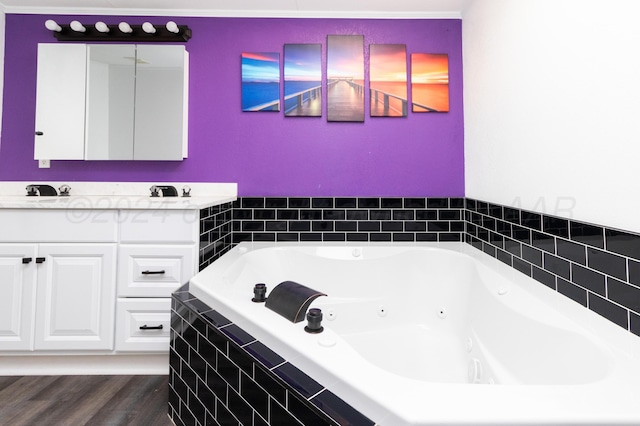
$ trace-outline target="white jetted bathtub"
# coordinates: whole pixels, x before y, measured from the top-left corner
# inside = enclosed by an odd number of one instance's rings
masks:
[[[464,243],[369,244],[241,243],[191,280],[190,292],[234,322],[371,419],[385,426],[445,424],[449,425],[576,424],[640,424],[640,339],[578,304]],[[268,292],[283,281],[294,281],[326,294],[315,299],[310,307],[322,309],[324,332],[310,335],[304,331],[307,321],[293,323],[262,304],[252,302],[254,284],[266,283]]]

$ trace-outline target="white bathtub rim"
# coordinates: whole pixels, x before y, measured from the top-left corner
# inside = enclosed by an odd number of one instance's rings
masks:
[[[356,408],[381,424],[423,424],[427,421],[442,424],[479,424],[478,418],[490,424],[513,424],[522,419],[522,414],[527,413],[527,424],[600,424],[637,424],[640,420],[640,411],[633,395],[639,395],[640,384],[623,382],[621,371],[615,371],[603,381],[585,385],[541,385],[537,386],[433,384],[409,380],[380,369],[359,356],[354,349],[340,344],[340,336],[334,336],[338,344],[333,348],[322,348],[317,343],[317,336],[308,335],[302,331],[304,324],[292,324],[276,315],[259,315],[266,312],[257,306],[252,315],[267,324],[267,330],[285,324],[284,328],[276,333],[266,333],[255,328],[253,324],[234,314],[233,302],[222,297],[215,306],[217,310],[339,396],[346,400]],[[581,312],[588,311],[586,328],[597,333],[604,333],[599,339],[608,344],[620,340],[625,342],[612,351],[618,356],[622,354],[631,357],[640,353],[638,339],[614,324],[609,324],[576,303],[563,296],[553,302],[560,309]],[[314,246],[319,244],[291,243],[243,243],[228,257],[224,256],[192,280],[192,293],[207,302],[198,289],[201,281],[208,281],[214,269],[223,268],[245,250],[256,250],[269,247]],[[553,291],[538,283],[533,283],[525,276],[494,259],[487,265],[519,283],[535,294]],[[417,244],[394,244],[393,246],[440,248],[465,253],[486,263],[489,256],[466,244],[457,243]],[[327,357],[335,356],[342,360],[341,351],[354,352],[360,365],[355,367],[341,362],[330,372],[322,365]],[[279,339],[286,335],[312,342],[304,348],[283,349]],[[353,397],[354,389],[344,378],[357,381],[360,395]],[[382,244],[344,243],[337,246],[358,247]],[[381,388],[380,382],[398,384],[402,389]],[[531,409],[533,400],[547,409]],[[601,407],[605,394],[609,408],[603,411]],[[364,366],[366,374],[357,376],[356,371]],[[465,401],[466,407],[460,407],[460,401]],[[329,329],[323,337],[331,336]],[[336,246],[325,242],[324,246]]]

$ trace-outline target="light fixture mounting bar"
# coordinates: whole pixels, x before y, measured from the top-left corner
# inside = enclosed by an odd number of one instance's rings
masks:
[[[94,25],[84,25],[86,32],[78,32],[71,29],[70,25],[60,25],[62,31],[52,31],[55,38],[59,41],[83,41],[98,42],[100,41],[109,42],[186,42],[191,38],[192,32],[188,26],[184,25],[178,25],[178,33],[174,33],[167,30],[164,25],[156,25],[156,33],[148,33],[143,30],[141,25],[130,25],[133,31],[130,33],[125,33],[121,32],[117,25],[107,25],[109,32],[104,33],[97,30]]]

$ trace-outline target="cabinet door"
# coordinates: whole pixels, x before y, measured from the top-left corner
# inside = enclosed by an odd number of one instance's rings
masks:
[[[82,44],[46,44],[38,44],[37,90],[36,101],[36,131],[34,151],[34,159],[58,159],[79,160],[84,159],[86,52],[86,46]]]
[[[0,351],[11,350],[33,350],[33,323],[35,299],[35,267],[36,245],[0,244]]]
[[[114,331],[116,244],[41,244],[39,248],[38,257],[45,260],[38,265],[36,308],[35,350],[113,350]]]

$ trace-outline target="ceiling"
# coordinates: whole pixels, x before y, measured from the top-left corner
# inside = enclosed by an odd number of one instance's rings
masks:
[[[348,18],[461,18],[463,10],[471,0],[324,0],[320,2],[308,0],[0,0],[0,10],[4,9],[5,13],[64,14],[156,15],[161,16],[227,16],[250,17],[325,17]]]

